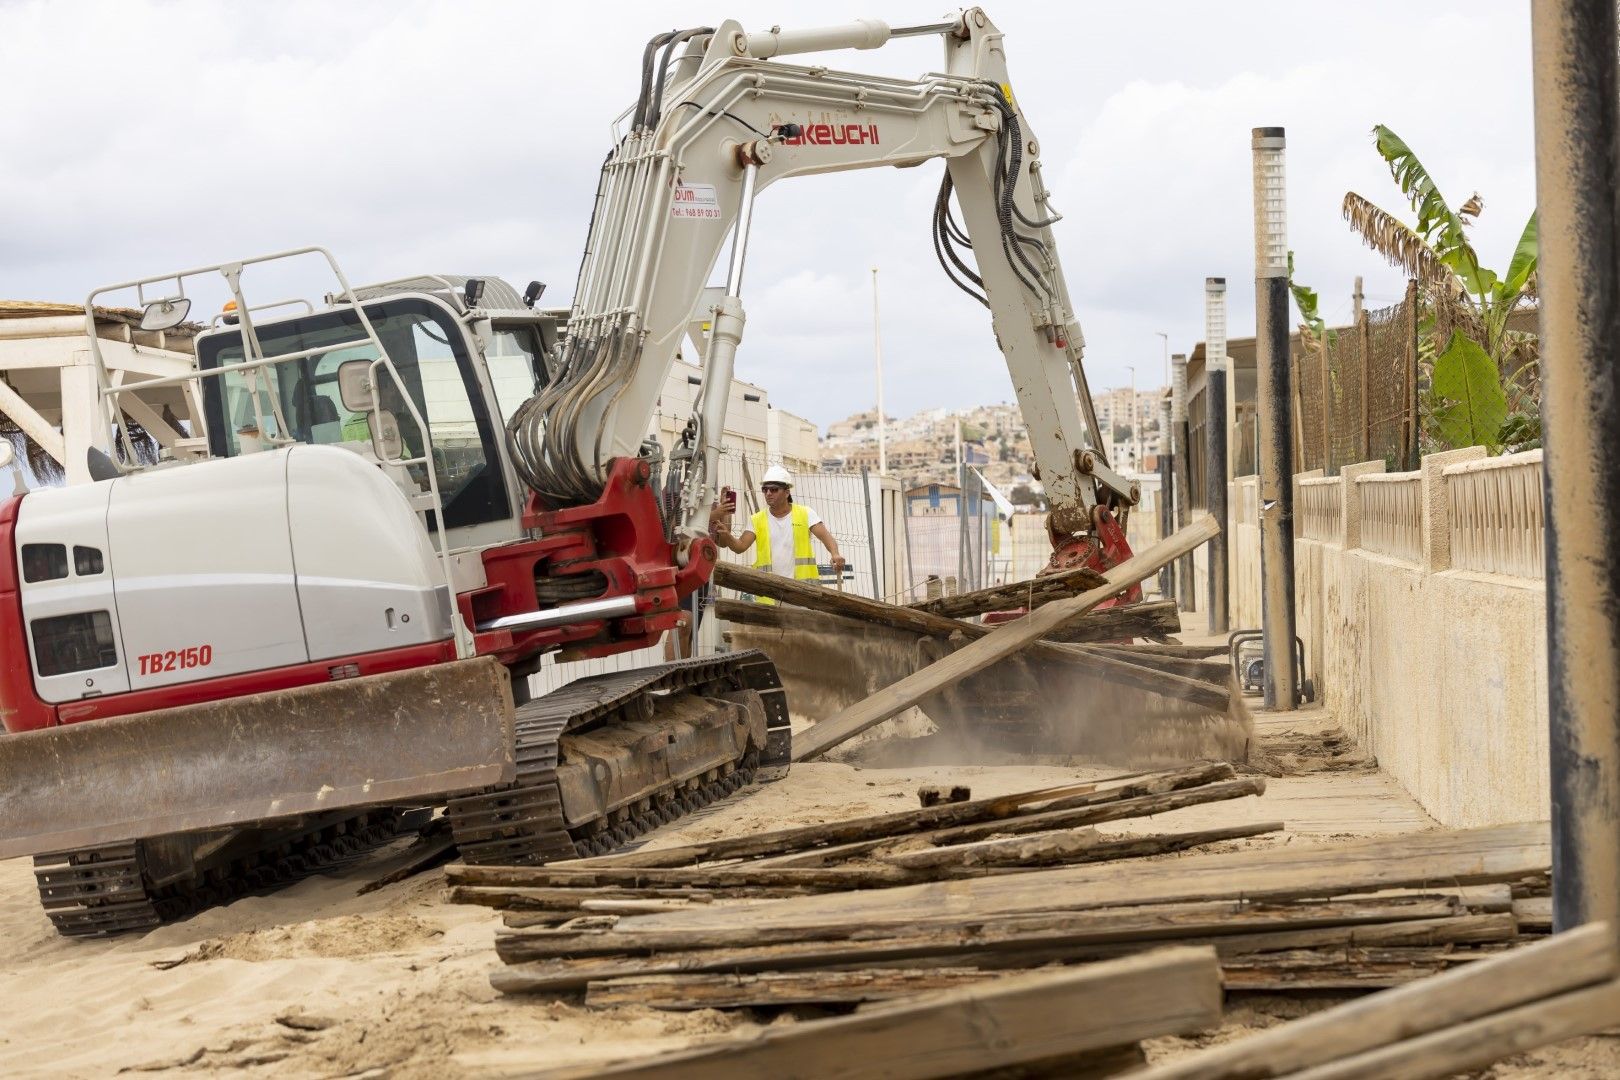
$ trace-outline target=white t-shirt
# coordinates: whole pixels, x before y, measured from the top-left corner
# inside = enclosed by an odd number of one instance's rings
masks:
[[[770,535],[768,539],[770,546],[770,572],[790,578],[794,577],[795,565],[792,513],[791,508],[789,513],[779,518],[766,511]],[[807,518],[807,528],[813,528],[824,520],[811,508],[805,507]],[[766,538],[757,536],[755,543],[765,542]]]

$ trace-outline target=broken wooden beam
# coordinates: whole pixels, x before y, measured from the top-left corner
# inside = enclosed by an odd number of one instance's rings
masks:
[[[1227,840],[1247,838],[1283,830],[1283,822],[1277,821],[1165,834],[1106,836],[1090,827],[987,840],[974,843],[875,854],[884,862],[918,874],[942,876],[970,876],[999,869],[1029,868],[1152,856]]]
[[[677,867],[722,860],[764,857],[927,830],[1011,818],[1030,806],[1049,811],[1054,800],[1066,799],[1061,808],[1117,802],[1232,780],[1237,772],[1227,763],[1208,763],[1182,768],[1133,774],[994,797],[774,831],[671,848],[618,853],[552,863],[558,867],[624,866]],[[467,884],[485,884],[477,879],[475,867],[450,867],[452,878]]]
[[[1572,1038],[1611,1029],[1620,1023],[1620,982],[1611,980],[1364,1052],[1296,1073],[1296,1080],[1423,1080],[1471,1073],[1501,1059]]]
[[[1154,1067],[1137,1080],[1255,1080],[1297,1074],[1306,1069],[1457,1026],[1613,979],[1620,970],[1614,934],[1606,924],[1591,924],[1413,984],[1348,1003]]]
[[[1016,621],[999,625],[985,635],[927,667],[891,685],[794,737],[793,761],[808,760],[1017,651],[1030,647],[1049,631],[1063,625],[1216,536],[1221,530],[1212,516],[1206,515],[1105,574],[1109,585],[1047,605]],[[1133,667],[1121,661],[1107,660],[1107,666]],[[1160,680],[1174,678],[1154,673]],[[1062,649],[1066,647],[1047,645],[1047,649]],[[1117,671],[1107,677],[1118,678]]]
[[[710,1008],[764,1007],[881,1001],[916,993],[949,989],[997,977],[1000,973],[967,968],[891,969],[815,971],[635,976],[589,982],[585,991],[585,1004],[590,1007],[638,1005],[667,1010],[692,1010]]]
[[[548,1080],[578,1077],[657,1078],[661,1080],[710,1080],[720,1075],[737,1080],[777,1080],[785,1076],[838,1076],[846,1080],[946,1077],[1116,1047],[1142,1038],[1207,1029],[1220,1021],[1221,999],[1218,966],[1210,950],[1176,948],[1107,963],[1008,976],[888,1005],[881,1009],[849,1016],[765,1028],[754,1034],[614,1066],[592,1065],[542,1074]]]
[[[1098,824],[1130,818],[1150,816],[1182,808],[1264,794],[1267,785],[1264,777],[1250,777],[1189,787],[1175,791],[1107,802],[1081,801],[1082,797],[1053,800],[1028,807],[1024,813],[991,821],[912,833],[897,837],[863,841],[772,860],[769,865],[782,866],[830,865],[844,859],[861,856],[879,849],[918,842],[934,845],[967,844],[997,836],[1008,836]]]

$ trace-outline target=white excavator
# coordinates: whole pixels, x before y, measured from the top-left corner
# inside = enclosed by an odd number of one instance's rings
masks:
[[[464,860],[518,864],[600,853],[748,783],[782,775],[791,756],[788,711],[774,665],[760,652],[729,653],[590,677],[530,701],[527,678],[548,652],[566,660],[646,648],[678,623],[682,601],[707,582],[717,554],[708,533],[727,398],[744,323],[742,287],[754,199],[775,182],[846,170],[945,162],[932,228],[941,266],[962,291],[986,307],[1015,386],[1050,506],[1055,565],[1111,566],[1130,554],[1118,521],[1139,495],[1104,459],[1081,361],[1082,338],[1059,263],[1036,141],[1012,92],[1000,32],[977,7],[933,25],[893,29],[875,20],[826,29],[748,33],[736,21],[657,35],[644,50],[639,93],[603,169],[570,312],[537,311],[538,282],[522,293],[496,278],[429,276],[354,288],[331,257],[315,247],[125,282],[90,293],[85,312],[132,299],[148,331],[181,324],[201,279],[224,280],[231,310],[196,338],[196,372],[177,379],[101,380],[109,453],[91,452],[92,484],[27,492],[0,504],[0,773],[0,857],[34,855],[43,905],[62,934],[98,934],[145,927],[360,853],[440,808]],[[119,396],[193,380],[201,388],[203,423],[188,459],[137,466]],[[873,47],[918,34],[943,42],[944,72],[909,81],[785,63],[787,55]],[[693,318],[709,322],[699,404],[673,447],[646,438],[659,390]],[[335,285],[322,302],[254,304],[245,289],[293,257],[324,261]],[[723,295],[704,287],[729,246]]]

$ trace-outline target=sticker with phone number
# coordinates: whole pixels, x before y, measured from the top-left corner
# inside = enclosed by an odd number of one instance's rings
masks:
[[[139,659],[140,675],[150,675],[210,666],[213,658],[213,647],[209,644],[182,649],[141,655]]]

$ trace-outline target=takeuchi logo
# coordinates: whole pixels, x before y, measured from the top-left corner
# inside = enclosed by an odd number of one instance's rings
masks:
[[[802,125],[800,134],[783,140],[783,145],[789,146],[808,145],[816,146],[835,145],[878,145],[880,141],[878,124],[828,123],[811,123]]]

